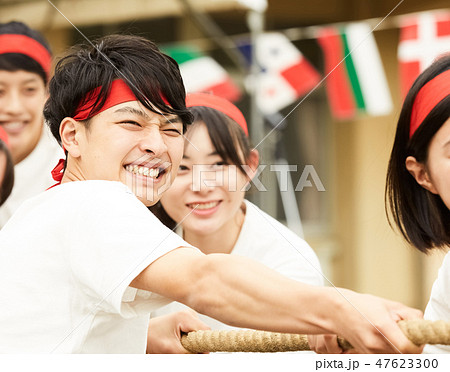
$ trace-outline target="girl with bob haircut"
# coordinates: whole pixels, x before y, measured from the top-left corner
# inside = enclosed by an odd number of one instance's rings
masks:
[[[186,105],[191,108],[194,120],[185,135],[184,155],[179,168],[177,176],[172,185],[162,196],[160,201],[153,210],[168,227],[173,229],[179,224],[177,231],[187,242],[197,247],[204,253],[221,253],[244,256],[254,259],[288,277],[312,285],[324,285],[319,262],[314,252],[306,242],[273,218],[245,199],[245,190],[255,173],[259,163],[259,156],[257,150],[252,148],[249,140],[246,120],[238,108],[224,98],[204,93],[191,93],[186,96]],[[214,329],[222,329],[230,327],[205,316],[202,320]],[[163,314],[177,310],[184,305],[172,303],[156,313]]]
[[[434,249],[447,249],[450,245],[450,55],[445,55],[437,60],[418,77],[406,96],[398,122],[396,134],[387,172],[386,195],[387,211],[391,212],[390,222],[396,225],[406,240],[421,252],[428,253]],[[450,256],[447,254],[433,287],[430,300],[425,313],[425,318],[433,320],[450,319]],[[425,351],[450,351],[449,346],[426,346]]]
[[[9,149],[8,148],[8,137],[6,132],[0,126],[0,206],[4,203],[11,193],[13,187],[14,181],[14,167]]]

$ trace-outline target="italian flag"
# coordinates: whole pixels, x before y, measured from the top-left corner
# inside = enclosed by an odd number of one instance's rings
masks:
[[[172,48],[165,48],[162,50],[176,60],[179,65],[184,84],[187,92],[205,92],[220,96],[234,102],[238,100],[241,96],[241,92],[237,85],[232,80],[226,70],[212,58],[191,47],[176,47]]]
[[[405,17],[401,20],[400,39],[398,53],[402,96],[405,97],[407,92],[420,73],[425,69],[439,56],[450,51],[450,12],[438,12],[434,13],[426,12],[418,15]]]
[[[341,29],[330,27],[319,30],[318,41],[324,53],[324,66],[326,78],[325,83],[332,113],[335,118],[343,120],[352,118],[359,112],[364,112],[370,115],[376,116],[389,114],[393,107],[389,89],[377,47],[372,31],[366,23],[351,23]]]

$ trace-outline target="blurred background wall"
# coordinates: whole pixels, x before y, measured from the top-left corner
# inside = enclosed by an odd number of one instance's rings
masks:
[[[394,107],[391,114],[377,117],[363,115],[347,120],[336,120],[332,118],[323,83],[296,108],[297,102],[280,111],[281,116],[289,115],[281,126],[264,141],[263,163],[269,164],[280,151],[289,164],[298,165],[298,172],[290,172],[294,186],[298,183],[305,165],[313,165],[326,191],[319,191],[313,186],[294,193],[302,221],[305,238],[320,256],[325,274],[333,284],[394,299],[423,309],[428,299],[431,286],[442,258],[442,253],[427,257],[414,251],[388,225],[384,210],[384,190],[386,169],[402,98],[400,93],[397,52],[399,40],[399,28],[387,22],[394,16],[448,7],[448,0],[406,0],[402,2],[387,0],[269,0],[264,17],[266,30],[284,32],[317,70],[323,73],[323,55],[316,41],[301,31],[306,27],[384,17],[394,11],[374,34],[388,81]],[[236,84],[243,88],[247,72],[233,60],[233,45],[226,42],[249,33],[247,7],[234,0],[53,0],[59,12],[47,0],[0,0],[0,22],[18,20],[42,31],[49,41],[57,59],[67,47],[85,40],[79,31],[91,40],[106,34],[121,32],[143,35],[164,47],[182,43],[192,46],[213,57],[228,71]],[[251,194],[266,211],[283,221],[285,216],[273,174],[263,174],[261,178],[269,190],[258,197]],[[249,120],[252,120],[249,94],[244,94],[237,103]],[[202,15],[223,34],[215,40],[205,28],[205,20]],[[273,127],[266,122],[264,129],[267,134]]]

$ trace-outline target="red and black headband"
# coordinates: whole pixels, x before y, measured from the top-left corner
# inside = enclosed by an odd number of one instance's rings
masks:
[[[446,70],[429,81],[420,89],[415,98],[412,109],[410,124],[410,139],[417,129],[432,110],[444,99],[450,95],[450,70]]]
[[[103,106],[94,113],[98,114],[116,105],[126,102],[138,100],[126,83],[123,80],[117,79],[112,82],[105,102]],[[88,93],[84,99],[80,103],[75,112],[73,119],[80,121],[86,120],[93,116],[92,111],[100,93],[102,87],[97,87]]]
[[[112,82],[104,104],[101,108],[97,108],[95,115],[96,115],[116,105],[127,102],[134,101],[138,101],[138,99],[126,83],[122,79],[117,79]],[[93,116],[94,116],[94,107],[97,101],[102,88],[101,86],[100,86],[87,93],[87,94],[81,101],[75,112],[73,119],[80,121],[86,120]],[[161,91],[160,95],[163,101],[168,105],[169,105],[168,101]]]
[[[221,97],[215,95],[203,93],[189,93],[186,97],[186,107],[195,107],[202,106],[212,108],[223,113],[235,121],[243,130],[248,137],[248,131],[247,124],[245,118],[240,110],[233,104],[229,101]]]
[[[34,39],[28,36],[19,34],[0,34],[0,54],[13,53],[17,53],[25,55],[29,57],[38,62],[47,75],[49,76],[51,68],[51,55],[49,51],[40,43]]]

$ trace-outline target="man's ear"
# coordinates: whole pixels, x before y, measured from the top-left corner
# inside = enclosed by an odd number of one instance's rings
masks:
[[[66,117],[61,121],[59,132],[60,132],[61,142],[64,150],[68,152],[72,157],[76,158],[80,156],[79,144],[77,140],[77,135],[81,129],[81,124],[70,117]]]
[[[252,149],[247,159],[247,165],[248,167],[246,171],[247,175],[249,178],[249,180],[252,180],[255,175],[256,175],[258,166],[259,166],[259,154],[257,150],[256,149]]]
[[[415,157],[411,156],[408,156],[405,162],[405,165],[410,174],[414,177],[417,183],[425,189],[429,191],[434,194],[438,194],[438,192],[434,186],[428,172],[424,163],[417,161]]]

